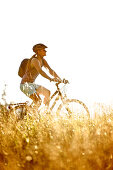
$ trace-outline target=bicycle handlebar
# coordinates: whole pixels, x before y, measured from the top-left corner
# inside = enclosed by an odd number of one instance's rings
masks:
[[[58,82],[54,84],[58,87],[59,84],[61,83],[68,84],[70,82],[68,80],[64,79],[60,82]]]
[[[65,84],[69,84],[69,81],[65,79],[63,79],[63,83]]]

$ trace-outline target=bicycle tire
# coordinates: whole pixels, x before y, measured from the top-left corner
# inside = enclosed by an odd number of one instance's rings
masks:
[[[66,111],[67,112],[69,116],[73,116],[75,113],[76,117],[78,115],[79,117],[80,113],[79,109],[77,111],[77,107],[78,107],[77,105],[75,110],[72,110],[72,107],[71,109],[69,105],[73,103],[75,107],[76,104],[79,104],[79,107],[82,111],[81,112],[81,116],[86,116],[84,117],[90,118],[90,113],[88,107],[81,101],[77,99],[67,99],[61,104],[60,104],[57,110],[57,114],[58,113]]]

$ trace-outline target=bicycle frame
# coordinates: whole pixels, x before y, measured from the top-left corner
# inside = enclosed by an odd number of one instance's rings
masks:
[[[62,102],[63,102],[63,97],[59,87],[57,86],[61,83],[57,83],[55,84],[57,88],[57,89],[50,98],[50,101],[52,100],[55,95],[56,97],[57,93],[58,95],[52,105],[50,109],[51,111],[53,109],[56,103],[59,99],[60,97]],[[66,98],[66,95],[65,96]],[[49,102],[49,103],[50,103],[51,102]]]
[[[61,99],[61,102],[63,103],[59,104],[58,108],[60,111],[60,109],[64,104],[65,106],[66,101],[67,103],[72,102],[79,103],[81,106],[82,104],[82,106],[86,111],[88,115],[89,118],[90,116],[90,114],[88,109],[86,105],[81,101],[77,99],[67,99],[67,95],[65,95],[67,94],[63,95],[60,88],[59,89],[59,84],[61,83],[57,83],[55,84],[57,88],[57,89],[51,96],[49,101],[48,104],[50,110],[52,110],[56,104],[59,99]],[[28,106],[27,102],[23,103],[10,104],[8,105],[8,109],[13,109],[22,108],[22,110],[26,107],[24,106]],[[57,95],[58,93],[58,95],[55,99],[51,107],[50,108],[50,104],[51,100]],[[66,108],[66,109],[69,113],[68,108]],[[40,105],[39,103],[39,106],[37,105],[39,109]],[[30,108],[32,105],[31,103]],[[66,84],[68,83],[63,83]]]

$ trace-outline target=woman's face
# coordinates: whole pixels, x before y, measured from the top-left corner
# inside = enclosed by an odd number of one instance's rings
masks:
[[[37,50],[39,56],[40,55],[42,57],[46,56],[46,50],[42,48],[42,49]]]

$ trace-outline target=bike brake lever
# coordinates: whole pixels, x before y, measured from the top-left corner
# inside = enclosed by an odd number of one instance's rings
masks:
[[[69,84],[69,81],[65,79],[63,79],[63,83],[65,84]]]

